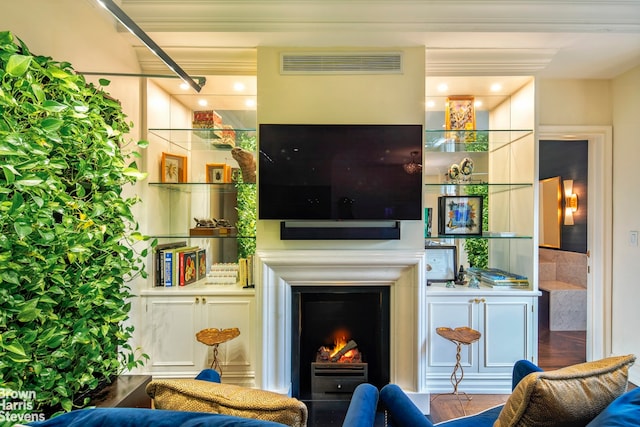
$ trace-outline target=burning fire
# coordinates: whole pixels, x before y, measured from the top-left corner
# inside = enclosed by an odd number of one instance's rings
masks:
[[[319,347],[317,354],[316,361],[321,362],[348,363],[360,363],[362,360],[362,356],[358,349],[355,341],[348,339],[346,335],[340,334],[336,334],[336,338],[334,340],[334,347],[332,348],[325,346]]]
[[[330,358],[334,357],[337,354],[346,346],[348,341],[347,340],[345,336],[340,336],[342,337],[337,337],[335,341],[334,342],[334,347],[332,351],[330,351]],[[353,356],[354,351],[357,351],[354,349],[350,349],[352,350],[349,350],[344,354],[341,356],[347,358],[351,356]]]

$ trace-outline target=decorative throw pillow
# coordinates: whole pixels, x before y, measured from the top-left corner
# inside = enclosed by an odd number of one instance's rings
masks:
[[[626,391],[628,378],[628,370],[635,360],[635,356],[628,355],[606,358],[601,360],[579,364],[553,371],[531,373],[521,380],[507,401],[494,425],[495,427],[558,426],[585,426],[611,403],[615,399]]]
[[[306,405],[297,399],[286,396],[273,392],[234,385],[193,379],[157,379],[150,382],[146,388],[147,394],[153,399],[154,407],[158,409],[201,412],[211,412],[228,415],[276,422],[293,427],[305,427],[307,423],[308,413]]]

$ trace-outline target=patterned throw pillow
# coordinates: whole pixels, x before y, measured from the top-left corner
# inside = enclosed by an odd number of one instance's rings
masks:
[[[635,360],[635,356],[627,355],[607,358],[601,360],[579,364],[553,371],[532,373],[523,378],[514,390],[499,415],[493,427],[519,427],[534,426],[539,427],[559,425],[568,426],[585,426],[619,396],[626,391],[628,379],[628,370]]]

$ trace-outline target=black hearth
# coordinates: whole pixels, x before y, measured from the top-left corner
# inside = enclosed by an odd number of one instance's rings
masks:
[[[350,392],[358,382],[369,382],[381,388],[389,382],[390,374],[389,363],[390,288],[386,286],[336,286],[292,286],[292,393],[297,398],[310,400],[315,398],[336,399],[350,398]],[[312,392],[312,377],[318,373],[312,371],[312,365],[317,362],[318,349],[322,346],[334,347],[338,340],[355,341],[363,362],[366,366],[367,375],[358,378],[356,366],[328,366],[329,371],[345,372],[347,377],[345,381],[337,379],[335,392],[323,391],[324,397]],[[320,382],[325,386],[327,377]],[[318,381],[316,376],[316,390]]]

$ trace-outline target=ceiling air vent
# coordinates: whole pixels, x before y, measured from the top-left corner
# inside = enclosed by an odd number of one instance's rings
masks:
[[[398,74],[402,73],[402,53],[396,52],[368,52],[360,53],[347,52],[343,53],[285,53],[281,54],[281,74]]]

